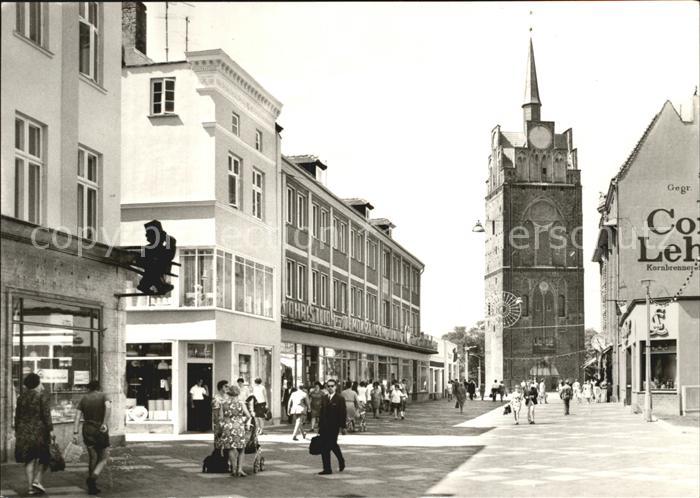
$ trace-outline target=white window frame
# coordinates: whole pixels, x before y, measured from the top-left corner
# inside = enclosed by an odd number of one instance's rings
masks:
[[[263,221],[264,203],[264,174],[260,171],[254,168],[253,167],[252,180],[252,212],[253,216]]]
[[[240,117],[237,113],[232,111],[232,115],[231,130],[234,135],[239,136],[240,134]]]
[[[318,270],[312,270],[311,274],[312,278],[311,285],[312,283],[311,301],[314,305],[318,304],[318,291],[319,289],[318,284],[318,280],[319,274]]]
[[[339,234],[338,238],[339,246],[339,251],[346,255],[347,252],[347,234],[346,236],[347,229],[347,224],[339,220]]]
[[[261,130],[257,129],[256,128],[255,139],[255,149],[260,152],[263,152],[263,134]]]
[[[16,21],[15,26],[16,32],[20,34],[28,40],[41,47],[47,47],[47,38],[45,30],[47,25],[46,18],[47,10],[45,2],[16,2]],[[33,33],[32,30],[33,25],[35,25],[35,29]]]
[[[152,116],[167,115],[175,114],[175,82],[176,78],[172,77],[166,77],[162,78],[152,78],[150,81],[150,113]],[[160,92],[155,92],[154,88],[156,83],[161,83],[161,88]],[[167,99],[167,93],[172,91],[172,99]],[[171,110],[165,109],[170,101],[172,104]],[[172,83],[172,90],[167,90],[168,83]],[[156,111],[156,105],[160,106],[160,110]],[[158,97],[156,97],[156,93],[158,93]]]
[[[43,219],[44,193],[43,179],[46,165],[45,137],[46,127],[40,123],[18,113],[15,117],[15,183],[14,192],[15,198],[14,214],[16,218],[40,225]],[[29,206],[30,192],[34,192],[34,206]],[[34,140],[30,141],[30,133],[34,130]],[[34,210],[34,216],[30,218],[30,211]],[[29,177],[34,178],[31,187]]]
[[[346,282],[340,282],[339,289],[340,289],[341,303],[341,312],[347,314],[347,290],[348,286]]]
[[[228,195],[227,202],[229,206],[239,209],[240,208],[241,192],[241,183],[242,159],[231,152],[228,152],[227,159],[228,185]],[[234,198],[234,202],[231,202],[231,181],[234,185],[234,190],[233,194]]]
[[[85,76],[95,81],[98,81],[98,69],[100,62],[100,36],[99,32],[100,6],[100,2],[79,2],[79,31],[84,24],[89,31],[90,42],[89,51],[89,66],[85,72],[80,66],[80,52],[81,48],[79,43],[79,72]],[[80,40],[80,32],[78,36]]]
[[[296,299],[303,302],[306,298],[306,283],[307,279],[306,274],[306,266],[298,263],[296,265],[296,277],[297,275],[296,290],[297,292]]]
[[[100,155],[83,147],[79,147],[78,152],[78,157],[77,180],[78,186],[77,195],[78,205],[77,209],[78,235],[86,239],[93,240],[97,240],[100,206],[100,188],[99,190]],[[89,192],[94,192],[94,213],[92,213],[93,221],[92,227],[89,221],[90,217],[90,203],[88,202],[90,197]]]
[[[307,200],[306,196],[299,192],[297,195],[297,227],[301,229],[306,228],[307,224]]]
[[[350,231],[350,238],[351,242],[350,247],[350,257],[354,259],[355,259],[356,255],[356,245],[355,247],[356,239],[356,232],[355,230],[351,228]]]
[[[286,222],[289,224],[294,224],[295,208],[296,193],[293,187],[287,186],[287,201],[286,205],[287,209],[286,214]]]
[[[294,269],[295,264],[293,260],[287,258],[286,265],[286,279],[285,296],[288,298],[294,298],[294,285],[295,267]]]
[[[311,222],[312,230],[312,236],[317,239],[319,238],[319,205],[315,203],[312,203],[312,224]]]
[[[328,232],[330,228],[328,221],[329,219],[329,211],[322,208],[320,214],[320,227],[321,241],[327,244],[328,240]]]
[[[320,284],[321,294],[320,305],[324,308],[328,306],[328,290],[329,292],[328,283],[328,277],[325,273],[321,273],[320,278]]]

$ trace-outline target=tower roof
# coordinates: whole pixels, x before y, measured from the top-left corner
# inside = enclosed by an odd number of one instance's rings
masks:
[[[525,100],[523,105],[534,104],[541,105],[539,94],[535,61],[532,39],[530,39],[529,46],[529,50],[527,62],[526,82],[525,91]]]

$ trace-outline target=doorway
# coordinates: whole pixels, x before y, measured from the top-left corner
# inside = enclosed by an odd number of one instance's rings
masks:
[[[187,431],[207,432],[211,430],[211,402],[212,390],[213,368],[211,363],[187,363],[187,390],[186,395],[188,400],[187,405]],[[207,390],[203,400],[192,400],[190,393],[190,389],[198,383],[200,379],[203,380],[203,387]]]
[[[625,383],[626,387],[625,392],[625,405],[631,405],[632,391],[632,352],[631,347],[626,348],[625,367]]]

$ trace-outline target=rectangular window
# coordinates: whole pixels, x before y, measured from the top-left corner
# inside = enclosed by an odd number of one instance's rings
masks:
[[[52,422],[72,422],[78,402],[87,391],[87,384],[92,380],[99,380],[100,360],[101,313],[99,309],[77,304],[65,304],[64,302],[12,296],[12,380],[18,395],[25,389],[22,381],[28,373],[36,373],[41,377],[44,388],[43,395],[50,401]]]
[[[297,264],[297,299],[301,301],[306,301],[306,288],[307,282],[306,267],[305,265]]]
[[[348,286],[345,282],[341,282],[339,287],[340,289],[340,309],[341,313],[347,313],[347,290]]]
[[[27,118],[16,116],[15,122],[15,217],[36,224],[41,224],[41,214],[43,206],[42,181],[45,153],[43,145],[45,128],[41,125]]]
[[[393,304],[392,311],[393,309],[392,318],[392,323],[391,327],[394,329],[400,329],[400,321],[401,317],[400,310],[400,306],[397,304]]]
[[[376,324],[376,313],[377,297],[374,295],[368,292],[366,297],[367,299],[367,319],[372,322]]]
[[[313,304],[318,304],[318,296],[319,292],[318,281],[318,271],[316,270],[312,270],[312,291],[311,300]]]
[[[228,153],[228,202],[230,206],[239,208],[240,190],[241,158],[231,153]]]
[[[257,170],[253,169],[252,188],[252,192],[253,216],[259,219],[263,220],[263,200],[264,190],[263,173]]]
[[[333,279],[333,310],[336,311],[340,311],[339,300],[339,286],[340,282],[336,279]]]
[[[98,2],[79,2],[79,72],[96,81],[98,79],[99,47]]]
[[[561,317],[565,317],[566,315],[566,299],[564,295],[560,294],[558,297],[558,316]]]
[[[240,119],[238,114],[234,112],[232,112],[231,121],[231,130],[234,135],[239,136],[240,132]]]
[[[382,300],[382,325],[386,327],[391,327],[391,303],[387,300]]]
[[[77,223],[79,236],[91,240],[96,240],[97,235],[98,203],[98,165],[99,161],[97,155],[85,149],[79,148],[78,153],[78,166],[77,176],[78,180],[77,189]]]
[[[336,218],[334,218],[333,221],[332,236],[333,242],[332,242],[334,250],[339,248],[339,220]]]
[[[328,306],[329,287],[328,280],[328,276],[322,273],[320,277],[320,305],[324,308]]]
[[[521,296],[522,303],[521,304],[521,316],[525,317],[529,316],[529,300],[527,295],[522,295],[524,296]]]
[[[263,136],[262,131],[256,129],[255,138],[255,149],[260,152],[264,151],[263,150]]]
[[[403,287],[408,288],[410,287],[410,267],[408,263],[403,263],[402,268],[402,283]]]
[[[292,224],[294,223],[295,207],[295,202],[296,196],[295,191],[292,187],[287,187],[287,206],[286,219],[287,223]]]
[[[219,250],[217,250],[216,271],[216,307],[233,310],[233,286],[232,277],[233,259],[230,253]]]
[[[399,283],[401,282],[401,262],[399,257],[395,255],[393,262],[393,270],[394,282],[398,284]]]
[[[301,194],[298,194],[297,199],[297,224],[298,228],[303,229],[307,227],[307,200],[305,196]]]
[[[274,276],[273,269],[264,265],[254,262],[236,255],[235,260],[235,293],[236,311],[267,317],[273,317]]]
[[[412,291],[416,293],[418,293],[420,289],[420,274],[418,270],[414,269],[413,268],[412,274],[413,272],[412,285]]]
[[[213,277],[213,251],[210,249],[182,249],[180,260],[181,265],[180,272],[181,277],[180,294],[180,302],[182,307],[208,307],[214,305]]]
[[[651,390],[677,390],[677,349],[676,340],[651,340]],[[639,377],[640,390],[646,390],[646,341],[639,341],[640,350]]]
[[[288,259],[286,263],[286,279],[285,294],[287,298],[293,298],[294,294],[294,279],[295,273],[294,262]]]
[[[350,249],[350,257],[354,259],[356,258],[356,232],[355,230],[351,228],[350,233],[350,242],[351,240]]]
[[[40,46],[44,46],[44,32],[45,26],[44,13],[45,3],[41,2],[16,2],[16,31]]]
[[[328,230],[330,229],[329,222],[329,213],[326,209],[321,209],[320,231],[321,237],[321,242],[328,243]]]
[[[151,81],[151,115],[161,115],[170,114],[175,112],[175,78],[153,78]]]
[[[320,222],[319,213],[319,207],[315,202],[312,206],[312,236],[318,239],[319,235],[319,220]]]
[[[347,226],[344,222],[339,222],[338,227],[338,250],[343,253],[347,253]]]
[[[358,262],[362,262],[364,258],[363,257],[363,250],[364,246],[363,242],[364,238],[363,235],[364,231],[359,231],[356,235],[356,259]]]
[[[391,256],[389,251],[384,251],[383,253],[382,272],[383,277],[388,279],[390,278],[391,264],[390,265],[391,260]]]

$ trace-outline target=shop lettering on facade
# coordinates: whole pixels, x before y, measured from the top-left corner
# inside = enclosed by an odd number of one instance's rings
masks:
[[[322,309],[315,306],[306,304],[289,301],[285,301],[282,306],[282,316],[294,320],[315,324],[332,328],[336,330],[357,333],[369,336],[406,344],[415,342],[411,340],[408,326],[402,331],[390,329],[381,325],[372,323],[366,320],[338,315],[329,310]]]
[[[692,239],[700,233],[700,218],[696,219],[678,216],[675,209],[658,208],[651,211],[646,218],[645,232],[657,235],[650,241],[650,236],[639,236],[639,262],[648,264],[647,271],[660,270],[683,270],[687,268],[678,268],[679,265],[670,266],[664,263],[675,263],[679,262],[691,264],[696,257],[700,256],[700,243],[694,243]],[[678,243],[667,243],[670,238],[676,239],[679,235],[682,242]],[[662,263],[662,265],[653,265],[653,263]]]

